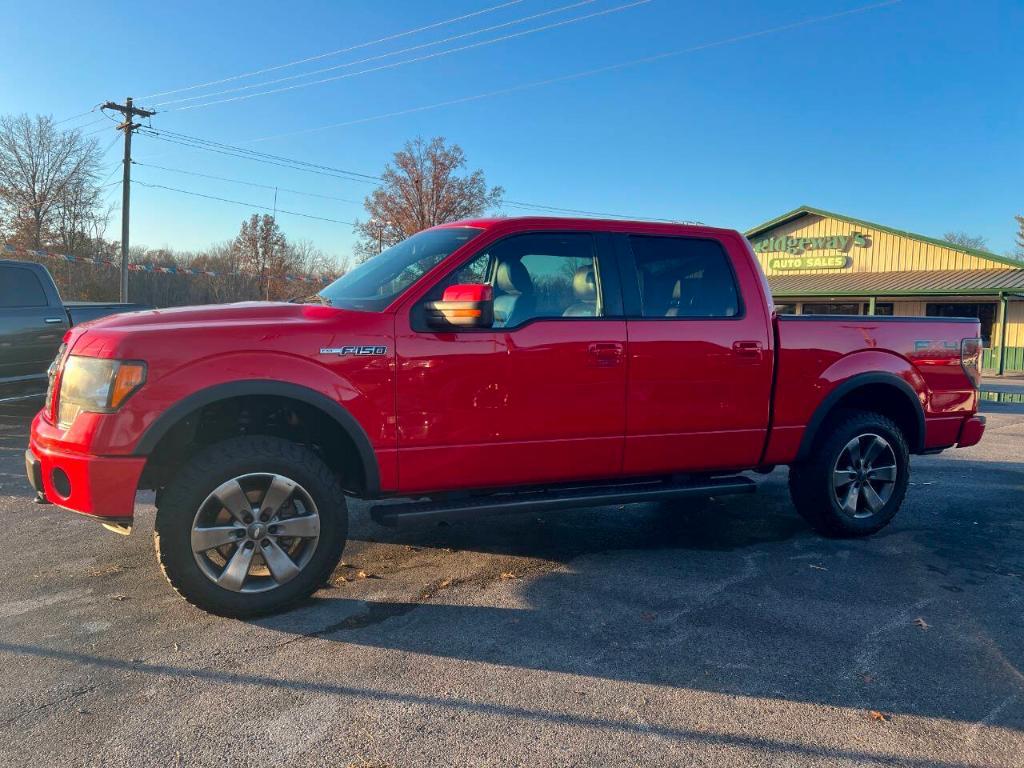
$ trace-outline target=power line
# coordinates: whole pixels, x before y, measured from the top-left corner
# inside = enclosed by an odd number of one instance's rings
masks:
[[[135,180],[131,183],[146,187],[160,189],[193,196],[269,211],[275,210],[267,206],[230,199],[167,186]],[[299,212],[289,211],[278,208],[275,213],[288,215],[349,226],[357,226],[354,222],[338,220]]]
[[[643,57],[614,64],[555,77],[521,84],[469,96],[465,96],[425,105],[314,127],[249,139],[245,143],[255,143],[346,127],[458,105],[584,78],[654,62],[778,33],[847,16],[863,13],[900,3],[903,0],[886,0],[833,14],[810,18],[766,29],[722,39],[698,45]]]
[[[638,6],[648,4],[654,0],[632,0],[632,2],[599,11],[482,41],[392,63],[344,74],[243,95],[177,107],[170,111],[184,111],[271,95],[328,83],[361,75],[395,68],[505,41],[626,10]]]
[[[194,90],[250,77],[338,55],[374,45],[408,36],[431,29],[451,24],[521,3],[524,0],[510,0],[499,4],[466,14],[387,36],[374,40],[293,61],[216,80],[148,95],[142,98],[149,99]]]
[[[239,159],[249,160],[288,169],[295,170],[348,181],[358,181],[364,183],[374,183],[368,180],[352,178],[347,176],[273,161],[256,156],[240,154],[198,144],[180,141],[154,134],[146,134],[159,141],[175,144],[191,149],[197,149],[211,152]]]
[[[518,201],[502,200],[500,207],[504,208],[509,207],[524,210],[538,210],[559,213],[569,213],[590,216],[631,220],[641,220],[671,223],[684,223],[677,219],[671,219],[625,214],[592,211],[572,208],[568,208]]]
[[[106,132],[111,128],[108,126],[104,126],[104,127],[90,131],[83,136],[86,137],[97,135]],[[85,125],[91,125],[97,122],[104,122],[104,118],[101,118],[96,121],[91,122]],[[79,126],[78,129],[82,128],[87,126]]]
[[[539,18],[548,16],[595,2],[597,0],[578,0],[573,3],[487,27],[455,35],[439,40],[423,43],[405,48],[353,61],[261,82],[194,96],[185,97],[157,103],[157,107],[209,98],[264,87],[363,64],[443,44],[527,22]]]
[[[314,165],[318,168],[350,174],[358,174],[361,180],[384,181],[379,177],[354,171],[315,164],[311,164],[276,155],[267,155],[249,150],[243,150],[256,156],[244,155],[231,155],[225,151],[220,153],[240,158],[263,162],[295,170],[302,170],[338,178],[348,178],[321,171],[287,165],[290,163]],[[627,219],[642,219],[674,223],[678,220],[585,210],[514,200],[504,200],[501,207],[511,207],[528,210],[541,210],[559,213],[566,213]],[[314,196],[321,196],[295,190],[289,190],[276,185],[261,184],[150,164],[136,162],[135,165],[146,166],[163,170],[268,189],[275,189]],[[232,149],[243,149],[228,145],[192,137],[187,137],[193,140]],[[183,143],[182,145],[202,149],[219,150],[200,145]],[[353,203],[359,204],[355,201],[341,198],[328,198]],[[185,138],[186,134],[174,134]],[[265,156],[273,161],[261,159]]]
[[[345,174],[362,179],[374,181],[380,181],[381,177],[371,174],[333,167],[322,164],[299,160],[216,141],[164,129],[150,129],[150,131],[182,140],[234,151],[241,153],[262,157],[278,161],[286,162],[341,174]]]
[[[93,107],[87,111],[58,120],[53,123],[54,126],[62,124],[66,122],[80,118],[90,114],[94,112],[98,109],[100,105],[98,104]]]
[[[270,190],[274,190],[304,196],[361,205],[363,201],[354,200],[328,195],[286,188],[276,185],[264,184],[207,174],[148,163],[133,161],[133,165],[203,178]]]
[[[144,130],[145,134],[155,139],[195,149],[199,149],[241,159],[244,159],[276,166],[345,180],[371,184],[380,181],[380,177],[330,167],[325,165],[296,160],[233,146],[164,131]],[[163,135],[165,133],[171,133],[170,137]]]

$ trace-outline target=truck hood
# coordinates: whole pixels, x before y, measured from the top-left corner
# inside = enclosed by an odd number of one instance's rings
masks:
[[[349,312],[324,305],[253,301],[219,305],[206,305],[139,311],[108,316],[87,323],[88,329],[107,331],[154,331],[201,327],[220,327],[224,325],[292,323],[338,316]]]
[[[205,355],[222,355],[247,350],[271,351],[276,349],[293,354],[314,353],[322,347],[330,347],[340,344],[365,343],[362,339],[393,331],[393,319],[382,314],[339,309],[324,305],[262,302],[246,302],[223,305],[210,305],[142,311],[110,316],[73,328],[66,339],[69,348],[76,354],[91,356],[166,362],[171,365]]]

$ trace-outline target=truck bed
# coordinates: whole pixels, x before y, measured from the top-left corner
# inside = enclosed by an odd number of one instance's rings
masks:
[[[775,391],[783,395],[776,398],[768,457],[777,464],[792,460],[816,407],[836,385],[856,370],[871,370],[901,378],[917,393],[924,410],[926,432],[923,449],[946,447],[955,443],[962,421],[977,409],[978,394],[961,368],[960,347],[962,340],[980,336],[980,321],[975,318],[939,318],[831,315],[781,315],[776,320],[777,365]]]

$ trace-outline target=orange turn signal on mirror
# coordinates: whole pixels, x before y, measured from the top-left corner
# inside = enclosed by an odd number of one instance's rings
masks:
[[[445,315],[452,319],[459,318],[479,318],[483,315],[481,309],[461,308],[456,309],[449,309],[445,310]]]
[[[146,367],[144,363],[132,362],[124,362],[119,365],[115,374],[110,394],[109,407],[115,409],[119,407],[131,394],[144,384],[146,377]]]

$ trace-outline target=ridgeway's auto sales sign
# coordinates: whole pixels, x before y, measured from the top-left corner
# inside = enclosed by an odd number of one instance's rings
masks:
[[[852,247],[864,248],[870,246],[870,240],[865,234],[855,231],[848,235],[833,235],[809,237],[777,236],[769,237],[753,242],[753,248],[758,253],[785,253],[790,255],[769,260],[769,267],[776,270],[824,269],[843,269],[849,267],[852,261],[848,253]],[[823,254],[807,254],[811,251],[836,251],[839,253]]]

